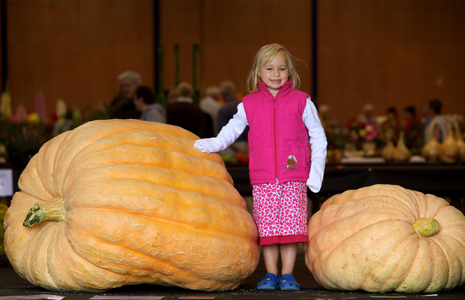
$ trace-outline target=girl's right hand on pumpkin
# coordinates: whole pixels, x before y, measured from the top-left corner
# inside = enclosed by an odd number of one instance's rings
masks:
[[[220,137],[219,139],[218,137],[216,138],[207,138],[196,140],[194,144],[194,147],[199,150],[203,152],[210,153],[215,153],[221,151],[225,149],[231,145],[226,141],[222,141]]]
[[[194,144],[194,148],[195,148],[201,151],[202,152],[210,153],[211,152],[207,150],[209,149],[205,146],[205,143],[201,142],[204,140],[196,140]]]

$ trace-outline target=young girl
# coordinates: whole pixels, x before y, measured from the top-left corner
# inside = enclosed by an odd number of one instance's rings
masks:
[[[327,140],[315,107],[308,95],[298,90],[300,79],[294,67],[292,57],[285,47],[278,44],[271,44],[262,47],[256,55],[247,83],[250,94],[243,98],[243,102],[238,105],[238,112],[220,132],[216,138],[196,140],[194,147],[204,152],[218,152],[230,146],[249,124],[250,130],[248,134],[249,150],[249,171],[251,183],[253,187],[253,217],[258,227],[259,239],[258,243],[262,248],[267,273],[257,288],[263,290],[279,289],[284,290],[299,290],[300,286],[292,275],[296,258],[299,242],[307,242],[307,186],[315,193],[320,190],[325,166]],[[281,277],[278,277],[278,265],[279,255],[282,262]],[[311,146],[311,155],[309,149],[309,138]]]

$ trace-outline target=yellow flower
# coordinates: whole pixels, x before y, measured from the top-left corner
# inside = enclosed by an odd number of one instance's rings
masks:
[[[29,116],[29,122],[32,123],[40,123],[41,120],[40,119],[38,113],[34,112],[35,113],[30,113]]]

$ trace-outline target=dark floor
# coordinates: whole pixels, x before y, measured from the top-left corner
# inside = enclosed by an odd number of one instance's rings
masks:
[[[407,294],[393,293],[381,294],[367,293],[362,291],[358,292],[341,292],[327,291],[317,284],[305,264],[302,255],[299,255],[296,265],[294,275],[301,286],[301,290],[293,292],[286,292],[278,290],[274,291],[258,291],[255,286],[263,277],[266,272],[263,261],[260,262],[256,271],[247,280],[243,286],[236,290],[224,292],[200,292],[176,288],[171,288],[149,285],[127,286],[111,290],[103,294],[97,294],[101,296],[107,296],[107,300],[116,299],[159,299],[163,296],[163,300],[183,299],[183,296],[190,296],[190,299],[195,299],[191,296],[196,296],[200,299],[213,296],[217,299],[303,299],[393,299],[401,298],[406,299],[430,298],[431,299],[465,299],[465,288],[461,287],[447,292],[440,292],[432,294]],[[64,296],[66,300],[86,300],[91,298],[96,295],[91,293],[54,293],[33,285],[18,276],[10,265],[0,266],[0,300],[9,299],[27,299],[25,295],[35,295],[48,294]],[[5,299],[1,296],[9,296]],[[12,296],[23,296],[17,298]]]

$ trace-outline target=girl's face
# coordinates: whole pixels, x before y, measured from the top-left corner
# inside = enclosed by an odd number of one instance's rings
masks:
[[[273,96],[276,96],[279,91],[284,84],[288,81],[289,77],[289,72],[285,54],[283,51],[279,51],[275,57],[270,61],[266,64],[261,67],[258,74],[265,85]]]

